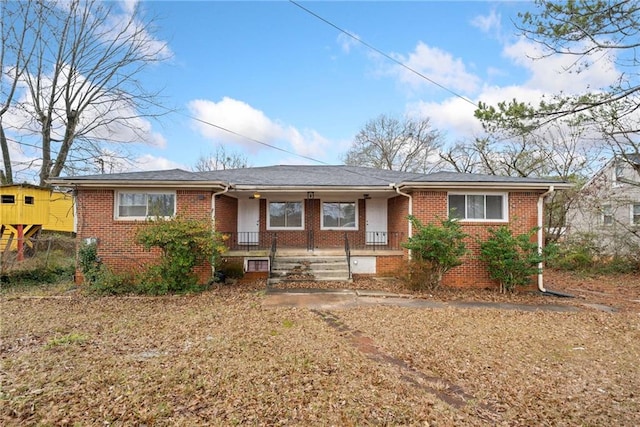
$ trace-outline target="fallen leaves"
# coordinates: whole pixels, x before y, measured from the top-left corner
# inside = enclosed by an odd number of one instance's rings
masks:
[[[629,309],[612,314],[586,309],[576,313],[482,309],[422,309],[387,306],[349,308],[334,314],[339,327],[333,327],[315,313],[305,308],[262,308],[262,295],[236,285],[189,296],[91,298],[72,293],[68,298],[25,298],[14,294],[1,300],[2,322],[0,350],[1,363],[0,425],[218,425],[241,424],[272,425],[542,425],[640,425],[640,400],[636,389],[640,381],[640,316]],[[455,406],[447,403],[440,394],[448,390],[459,390]],[[530,295],[497,296],[491,293],[489,298],[513,298],[519,302],[534,301]],[[461,300],[463,292],[447,291]],[[375,350],[386,357],[370,357]],[[445,292],[431,298],[446,298]]]

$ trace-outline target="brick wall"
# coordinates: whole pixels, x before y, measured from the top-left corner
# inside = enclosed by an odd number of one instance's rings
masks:
[[[492,227],[496,228],[507,223],[485,222],[463,222],[463,232],[469,235],[465,241],[467,248],[471,251],[463,258],[463,264],[449,271],[443,278],[444,286],[490,288],[497,287],[497,283],[490,279],[485,263],[479,261],[479,245],[478,240],[486,240],[489,236],[488,229]],[[525,233],[537,226],[537,203],[540,192],[512,192],[508,194],[509,225],[515,235]],[[447,217],[447,191],[440,192],[417,192],[413,194],[414,207],[413,214],[424,224],[438,221]]]
[[[114,205],[114,191],[98,189],[79,189],[76,198],[78,218],[77,242],[82,242],[84,238],[98,237],[98,254],[104,265],[109,267],[115,272],[139,272],[147,265],[154,262],[160,254],[159,250],[146,251],[143,247],[135,243],[135,235],[138,229],[144,226],[144,221],[115,220]],[[176,195],[177,212],[186,217],[208,220],[211,215],[211,192],[202,190],[177,190]],[[204,264],[196,269],[200,283],[207,283],[211,275],[210,266]],[[77,268],[76,277],[77,282],[83,281],[81,271]]]

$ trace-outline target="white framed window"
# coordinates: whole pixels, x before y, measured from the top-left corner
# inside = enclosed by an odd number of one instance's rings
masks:
[[[634,225],[640,225],[640,203],[635,203],[631,205],[631,224]]]
[[[176,196],[175,192],[154,191],[117,191],[116,198],[115,215],[116,219],[130,219],[134,220],[145,219],[151,217],[171,217],[175,215],[176,211]]]
[[[330,202],[322,202],[321,229],[357,230],[358,226],[358,209],[356,201],[332,201]]]
[[[304,205],[303,201],[268,201],[268,217],[267,228],[271,230],[300,230],[304,229],[304,224],[303,220],[304,216]]]
[[[607,205],[603,205],[601,208],[601,223],[606,226],[612,225],[613,223],[613,213],[612,206],[608,204]]]
[[[448,206],[449,218],[465,221],[507,221],[508,217],[507,200],[508,198],[506,193],[469,193],[465,194],[459,193],[449,193],[448,198]]]
[[[245,259],[245,272],[269,272],[269,258],[252,258],[250,259]]]

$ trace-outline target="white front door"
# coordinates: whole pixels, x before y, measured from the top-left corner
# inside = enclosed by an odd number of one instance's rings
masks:
[[[238,199],[238,243],[245,245],[258,245],[259,241],[259,199]]]
[[[387,199],[365,199],[366,221],[366,244],[371,245],[387,245]]]

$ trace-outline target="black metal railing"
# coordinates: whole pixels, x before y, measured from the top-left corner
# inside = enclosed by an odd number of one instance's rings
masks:
[[[277,249],[277,235],[274,235],[272,239],[271,248],[269,255],[269,277],[271,277],[273,265]]]
[[[348,236],[348,235],[345,231],[344,236],[345,251],[348,269],[348,278],[350,279],[352,278],[351,267],[350,256],[351,258],[350,246]]]
[[[351,249],[378,251],[383,251],[398,250],[402,249],[402,243],[405,237],[405,233],[401,232],[377,231],[367,231],[365,232],[349,232],[349,237]]]
[[[269,232],[221,232],[226,238],[225,243],[229,250],[255,251],[256,250],[266,250],[271,248],[272,242],[275,237],[275,233]]]
[[[271,250],[274,240],[278,239],[277,248],[304,248],[308,250],[319,249],[337,249],[341,246],[339,234],[330,237],[330,233],[340,233],[339,231],[327,230],[316,231],[312,230],[293,230],[295,231],[261,232],[222,232],[226,237],[226,244],[229,250],[244,251],[267,251]],[[400,232],[378,231],[343,231],[342,234],[348,239],[350,250],[388,251],[393,250],[401,250],[406,233]]]

